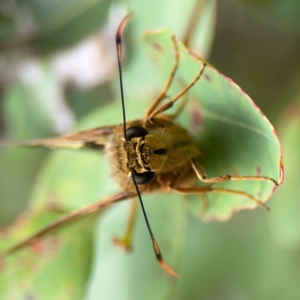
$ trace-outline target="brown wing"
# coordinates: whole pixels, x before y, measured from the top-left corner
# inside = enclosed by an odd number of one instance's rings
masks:
[[[37,147],[60,148],[77,149],[84,148],[92,148],[96,149],[101,148],[106,144],[108,138],[116,126],[109,126],[97,128],[92,129],[70,134],[63,136],[54,138],[35,140],[16,141],[12,141],[0,140],[0,146],[10,146],[33,147]]]

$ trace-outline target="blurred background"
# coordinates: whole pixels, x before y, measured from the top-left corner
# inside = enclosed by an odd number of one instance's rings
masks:
[[[300,291],[300,208],[297,184],[300,167],[300,55],[300,2],[296,0],[281,1],[277,0],[184,1],[180,0],[151,2],[132,0],[124,1],[94,0],[84,1],[74,0],[54,1],[36,0],[18,1],[0,1],[0,139],[24,139],[50,137],[68,132],[87,116],[119,96],[115,43],[115,33],[120,21],[127,12],[134,11],[134,16],[128,25],[125,36],[124,79],[126,99],[154,98],[161,86],[154,67],[141,49],[140,38],[143,32],[150,29],[171,28],[179,38],[185,39],[193,12],[199,12],[196,26],[190,44],[193,51],[206,59],[222,73],[231,78],[256,102],[275,127],[282,144],[286,172],[284,185],[276,192],[268,203],[271,213],[260,210],[240,212],[227,222],[204,223],[188,215],[188,227],[182,259],[181,279],[177,281],[165,280],[159,286],[160,293],[141,294],[134,283],[125,287],[122,299],[244,299],[298,299]],[[4,228],[12,223],[28,207],[33,191],[42,179],[45,161],[52,150],[10,149],[0,149],[0,225]],[[58,299],[98,299],[100,293],[104,299],[117,299],[97,287],[95,265],[91,259],[87,275],[76,295]],[[118,289],[114,284],[107,281],[107,287]],[[32,299],[12,297],[2,299]]]

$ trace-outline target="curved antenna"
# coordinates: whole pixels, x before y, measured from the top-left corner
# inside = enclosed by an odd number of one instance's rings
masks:
[[[122,33],[125,26],[133,13],[131,13],[124,18],[120,24],[117,30],[116,37],[117,52],[118,60],[119,78],[120,82],[121,98],[122,105],[123,119],[124,137],[127,142],[128,140],[126,133],[126,121],[125,108],[123,88],[122,77],[122,67],[121,63],[122,57]],[[137,193],[142,209],[146,224],[149,232],[156,257],[162,268],[171,275],[174,276],[179,277],[179,274],[177,273],[166,264],[163,259],[162,254],[156,241],[150,226],[143,203],[139,189],[135,179],[134,172],[131,172],[131,177],[135,186]]]
[[[124,96],[122,78],[122,67],[121,63],[122,57],[122,33],[125,26],[133,14],[133,13],[129,14],[122,20],[117,30],[116,37],[117,53],[118,61],[119,79],[120,83],[121,99],[122,107],[123,119],[124,137],[127,141],[128,139],[126,135],[126,120],[125,109]]]
[[[179,274],[174,271],[174,270],[167,265],[163,259],[162,254],[159,247],[157,242],[156,241],[150,226],[143,203],[140,192],[138,188],[138,186],[135,180],[135,178],[133,172],[132,173],[132,177],[137,193],[142,209],[143,213],[146,223],[151,239],[155,253],[157,259],[163,269],[171,275],[177,277],[179,277]]]

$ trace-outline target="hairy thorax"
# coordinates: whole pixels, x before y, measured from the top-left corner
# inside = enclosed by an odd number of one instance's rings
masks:
[[[139,186],[140,191],[148,192],[161,189],[168,189],[168,187],[184,187],[191,186],[195,179],[195,174],[190,164],[191,159],[200,157],[201,154],[197,142],[191,136],[186,129],[176,124],[166,116],[158,115],[153,118],[153,124],[147,121],[145,126],[142,120],[127,121],[126,128],[134,126],[142,126],[147,130],[148,134],[143,137],[135,137],[126,141],[124,137],[124,132],[123,125],[120,125],[115,128],[106,145],[106,154],[108,158],[111,170],[111,175],[124,189],[131,190],[135,190],[131,177],[132,172],[138,173],[151,172],[155,173],[154,177],[149,183]]]

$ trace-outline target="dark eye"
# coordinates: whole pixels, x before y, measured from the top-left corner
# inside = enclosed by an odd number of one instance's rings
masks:
[[[147,130],[142,127],[138,126],[133,126],[127,129],[126,130],[126,136],[127,140],[129,140],[135,137],[143,137],[147,135],[148,135],[148,134]]]
[[[148,172],[140,173],[132,172],[134,173],[134,177],[137,184],[142,185],[149,183],[154,177],[155,173],[156,172]]]
[[[161,155],[163,155],[167,153],[166,149],[162,148],[160,149],[154,150],[154,154]]]

